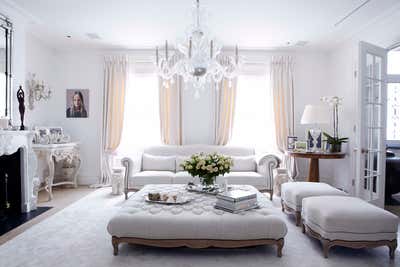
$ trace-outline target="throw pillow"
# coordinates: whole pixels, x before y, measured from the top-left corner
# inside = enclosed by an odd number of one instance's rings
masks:
[[[176,159],[176,172],[183,171],[185,170],[180,166],[180,165],[184,163],[184,161],[190,159],[190,157],[188,156],[177,156]]]
[[[231,157],[233,160],[233,166],[231,167],[231,171],[241,172],[256,171],[257,167],[256,160],[254,156],[231,156]]]
[[[175,156],[158,156],[147,154],[143,154],[142,157],[142,170],[145,171],[171,171],[175,172]]]

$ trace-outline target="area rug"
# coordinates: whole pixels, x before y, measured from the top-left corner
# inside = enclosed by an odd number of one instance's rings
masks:
[[[325,259],[322,254],[321,246],[319,242],[301,233],[301,229],[295,226],[293,217],[280,213],[288,227],[288,234],[285,239],[285,244],[282,258],[276,257],[276,248],[271,246],[265,246],[237,249],[199,249],[179,248],[167,249],[121,244],[119,256],[113,256],[111,242],[111,238],[107,232],[106,227],[109,220],[115,213],[124,201],[123,196],[114,197],[110,193],[110,188],[102,188],[92,193],[45,220],[33,226],[13,239],[0,246],[0,265],[10,267],[19,266],[23,267],[38,266],[44,267],[83,266],[103,267],[116,266],[147,266],[180,267],[204,266],[208,267],[241,266],[292,266],[303,267],[346,266],[362,267],[371,266],[400,266],[400,253],[397,249],[395,261],[389,261],[388,248],[364,249],[357,250],[338,247],[331,248],[329,259]],[[280,209],[279,198],[274,198],[274,207]]]

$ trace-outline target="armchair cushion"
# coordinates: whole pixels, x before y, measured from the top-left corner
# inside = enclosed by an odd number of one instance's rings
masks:
[[[142,171],[175,171],[175,156],[157,156],[144,153],[142,156]]]

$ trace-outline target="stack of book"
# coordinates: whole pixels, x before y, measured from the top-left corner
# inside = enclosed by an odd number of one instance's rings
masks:
[[[234,190],[226,191],[222,193],[216,194],[217,201],[215,205],[215,208],[234,213],[236,213],[247,210],[253,209],[258,207],[257,196],[255,192],[251,192],[243,190],[236,189]]]

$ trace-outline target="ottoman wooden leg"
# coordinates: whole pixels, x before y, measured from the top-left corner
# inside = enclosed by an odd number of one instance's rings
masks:
[[[394,259],[395,253],[397,246],[397,239],[394,240],[388,245],[389,249],[389,255],[391,259]]]
[[[301,218],[301,212],[297,211],[295,212],[296,222],[296,226],[300,226]]]
[[[282,257],[282,251],[284,244],[284,239],[282,238],[283,239],[279,239],[277,242],[277,257]]]
[[[302,219],[301,221],[302,233],[305,234],[306,232],[305,225]]]
[[[323,253],[325,258],[328,258],[329,248],[330,250],[331,245],[329,241],[327,240],[322,239],[321,241],[323,248]]]
[[[118,244],[119,246],[118,238],[114,236],[112,238],[113,252],[114,256],[118,255]]]
[[[285,212],[285,209],[283,200],[281,198],[281,204],[282,212]]]

